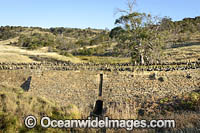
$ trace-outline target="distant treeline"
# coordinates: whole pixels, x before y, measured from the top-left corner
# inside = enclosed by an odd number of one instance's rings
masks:
[[[54,28],[31,27],[13,26],[1,26],[0,29],[0,40],[6,40],[10,38],[12,38],[16,36],[20,33],[26,31],[37,30],[43,32],[48,32],[52,33],[57,36],[58,35],[62,35],[66,37],[70,37],[83,39],[95,37],[96,36],[103,32],[109,32],[109,30],[98,29],[86,28],[88,29],[69,28],[60,27]],[[193,18],[184,18],[183,20],[179,21],[172,21],[172,19],[168,17],[164,17],[161,21],[160,25],[162,30],[166,30],[177,33],[193,32],[200,31],[200,16]]]
[[[162,19],[161,24],[162,30],[167,30],[178,34],[179,33],[191,32],[195,32],[200,31],[200,16],[193,18],[184,18],[183,20],[179,21],[175,21],[173,22],[171,18],[166,17]]]

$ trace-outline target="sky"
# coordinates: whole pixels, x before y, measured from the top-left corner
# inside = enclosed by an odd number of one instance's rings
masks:
[[[118,18],[120,14],[114,15],[117,8],[126,9],[126,0],[0,0],[0,26],[4,26],[8,25],[13,26],[28,26],[48,28],[53,27],[59,27],[82,28],[89,28],[104,29],[106,28],[111,29],[115,27],[114,22]],[[161,17],[168,16],[174,21],[184,19],[182,18],[200,16],[200,10],[199,6],[200,4],[200,0],[137,0],[137,4],[134,10],[140,12],[150,13],[153,15]]]

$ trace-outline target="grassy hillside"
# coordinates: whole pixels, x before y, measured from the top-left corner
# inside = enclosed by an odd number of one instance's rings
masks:
[[[3,132],[13,133],[14,132],[21,132],[19,133],[26,132],[66,132],[66,130],[58,129],[45,129],[38,126],[35,128],[31,130],[27,129],[24,125],[24,121],[25,117],[29,115],[33,115],[37,117],[38,118],[40,118],[44,116],[49,116],[53,119],[80,119],[80,115],[78,110],[75,105],[70,105],[66,107],[62,107],[58,105],[57,105],[53,102],[46,99],[38,96],[34,96],[29,93],[24,92],[21,88],[10,87],[4,86],[0,86],[0,121],[1,119],[0,126],[0,131]]]
[[[63,56],[55,52],[48,52],[48,48],[46,47],[41,48],[36,50],[28,50],[28,49],[15,46],[7,45],[10,42],[14,42],[18,39],[14,38],[16,39],[4,40],[6,41],[0,41],[0,62],[14,62],[12,63],[18,62],[16,63],[25,62],[33,62],[50,61],[70,61],[75,63],[79,62],[83,62],[80,59],[72,56],[71,57]]]
[[[125,62],[130,61],[131,52],[129,48],[123,44],[121,44],[112,38],[113,31],[95,29],[87,28],[88,29],[66,28],[61,27],[57,28],[52,28],[46,29],[38,27],[20,27],[6,26],[4,27],[0,27],[0,47],[4,47],[0,54],[3,59],[1,59],[2,61],[11,60],[13,56],[20,60],[20,58],[27,62],[47,60],[45,61],[63,61],[82,62],[86,62],[90,61],[98,63],[104,61],[101,59],[105,58],[105,62],[113,58],[115,63],[117,59],[120,62]],[[199,16],[195,18],[186,18],[181,21],[176,21],[174,22],[167,18],[163,19],[159,26],[161,26],[160,31],[161,34],[165,34],[165,43],[163,49],[163,53],[161,57],[160,55],[160,60],[165,61],[176,61],[193,60],[197,60],[200,58],[198,52],[199,47],[200,43],[200,21]],[[5,47],[8,45],[17,47],[9,47],[11,49],[17,49],[19,47],[23,49],[20,53],[16,53],[12,50],[8,53],[5,54]],[[38,56],[33,56],[34,51],[39,51]],[[23,54],[24,50],[27,50],[26,54]],[[4,59],[7,57],[9,59]],[[99,59],[102,61],[98,61]]]

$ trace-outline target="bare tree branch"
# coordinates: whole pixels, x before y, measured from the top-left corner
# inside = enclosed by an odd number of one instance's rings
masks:
[[[122,13],[129,14],[133,13],[134,6],[136,5],[136,0],[128,0],[126,1],[127,3],[126,4],[128,9],[126,10],[118,8],[114,11],[114,16],[119,13]]]
[[[136,5],[136,0],[127,0],[128,9],[130,14],[134,12],[133,11],[134,5]]]
[[[121,13],[129,14],[130,13],[126,10],[120,9],[121,8],[116,8],[115,13],[114,11],[114,15],[118,15],[116,14]]]

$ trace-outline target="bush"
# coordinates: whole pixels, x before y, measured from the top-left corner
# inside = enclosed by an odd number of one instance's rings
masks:
[[[164,82],[164,78],[163,77],[159,77],[158,79],[160,82]]]
[[[54,44],[55,43],[54,41],[54,37],[48,34],[45,34],[35,33],[30,36],[26,35],[21,35],[19,38],[19,40],[18,45],[23,47],[27,47],[29,49],[36,49],[42,47],[50,46]]]
[[[200,93],[194,92],[193,92],[189,94],[185,96],[185,97],[182,101],[181,103],[183,108],[186,109],[191,110],[195,110],[193,111],[198,110],[200,110]]]
[[[90,45],[96,45],[102,43],[106,41],[109,41],[110,39],[109,34],[108,34],[104,32],[102,32],[102,33],[90,41]]]
[[[150,80],[155,80],[156,78],[156,74],[154,73],[152,74],[150,74],[149,77]]]
[[[169,101],[169,100],[166,96],[166,98],[160,100],[161,105],[162,104],[165,103]]]
[[[75,52],[78,52],[73,54],[80,55],[88,55],[89,56],[94,54],[95,53],[94,49],[90,48],[88,49],[84,47],[84,48],[77,51]]]
[[[0,40],[5,40],[16,37],[17,34],[16,33],[12,28],[13,27],[6,26],[4,27],[0,27]]]
[[[78,41],[77,40],[76,44],[82,47],[85,46],[89,45],[89,42],[85,40],[82,40],[82,39]]]
[[[61,51],[63,52],[60,52],[60,54],[65,56],[68,57],[73,57],[73,55],[65,51]]]

